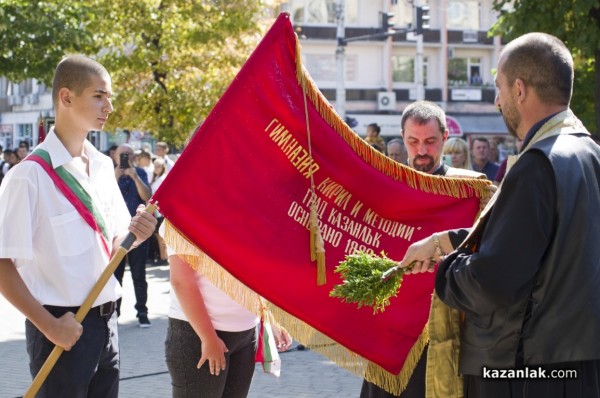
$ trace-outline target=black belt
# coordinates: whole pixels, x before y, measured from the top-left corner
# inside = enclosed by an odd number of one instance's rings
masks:
[[[111,301],[92,308],[90,310],[87,315],[94,315],[102,317],[107,317],[112,315],[116,308],[116,302]],[[77,313],[80,307],[66,307],[60,306],[44,305],[45,308],[51,312],[63,313],[70,312]]]

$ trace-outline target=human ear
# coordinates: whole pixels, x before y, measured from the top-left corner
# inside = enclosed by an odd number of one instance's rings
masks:
[[[64,87],[59,90],[58,96],[59,98],[59,102],[64,106],[70,106],[71,104],[71,92],[68,88]]]
[[[525,83],[521,78],[516,78],[515,81],[514,85],[516,90],[516,95],[517,103],[522,103],[526,98],[528,94],[528,89]]]

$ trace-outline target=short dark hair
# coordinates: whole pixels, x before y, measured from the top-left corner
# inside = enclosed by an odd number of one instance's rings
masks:
[[[367,126],[373,129],[377,134],[379,134],[381,129],[379,125],[376,123],[372,123]]]
[[[442,136],[447,129],[445,113],[437,104],[427,101],[417,101],[407,106],[402,113],[401,124],[401,130],[404,131],[405,124],[408,119],[411,119],[415,121],[420,125],[425,124],[432,120],[436,120],[438,124]]]
[[[52,85],[52,96],[55,109],[57,108],[58,102],[58,93],[61,88],[67,88],[73,91],[77,94],[81,94],[85,88],[90,85],[90,76],[110,76],[107,70],[99,63],[83,55],[72,55],[66,57],[60,61],[56,68]]]
[[[474,137],[471,142],[471,149],[476,141],[485,142],[488,146],[488,147],[490,146],[489,141],[487,138],[483,137]]]
[[[540,100],[546,104],[569,105],[572,94],[574,74],[573,60],[569,51],[563,42],[556,37],[545,33],[534,32],[526,34],[510,42],[503,51],[505,58],[501,68],[502,72],[506,77],[509,87],[513,84],[516,79],[521,79],[528,85],[534,88]]]

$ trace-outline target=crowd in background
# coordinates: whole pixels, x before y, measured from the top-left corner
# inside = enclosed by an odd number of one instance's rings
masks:
[[[133,166],[140,169],[145,172],[147,183],[153,195],[158,189],[177,159],[178,155],[169,155],[169,145],[165,142],[156,142],[154,152],[150,143],[143,143],[140,149],[134,150],[134,154],[131,160]],[[167,265],[167,257],[166,248],[162,239],[157,232],[149,239],[148,260],[156,265]],[[104,153],[111,158],[115,167],[118,167],[120,159],[117,145],[112,145]],[[156,215],[158,220],[157,231],[163,220],[162,215],[158,211]]]
[[[499,185],[505,174],[508,156],[517,154],[520,149],[521,141],[515,140],[514,145],[502,139],[490,138],[482,136],[477,136],[470,139],[470,143],[460,137],[451,137],[445,142],[443,152],[443,161],[449,166],[457,168],[476,171],[485,174],[487,178],[495,184]],[[380,134],[381,129],[376,123],[372,123],[367,126],[365,139],[372,147],[396,161],[406,165],[408,160],[408,156],[404,142],[401,137],[394,137],[386,141]]]
[[[26,141],[21,141],[16,149],[4,148],[0,145],[0,184],[8,171],[22,160],[29,154],[30,150],[29,143]]]

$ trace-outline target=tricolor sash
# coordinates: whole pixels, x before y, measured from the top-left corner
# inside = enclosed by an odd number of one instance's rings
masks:
[[[75,208],[89,226],[100,236],[103,248],[110,259],[111,254],[108,244],[108,236],[103,218],[101,214],[96,207],[90,195],[77,180],[77,179],[62,166],[53,169],[51,160],[47,151],[38,148],[31,154],[24,159],[36,162],[45,170],[52,180],[57,188]]]

